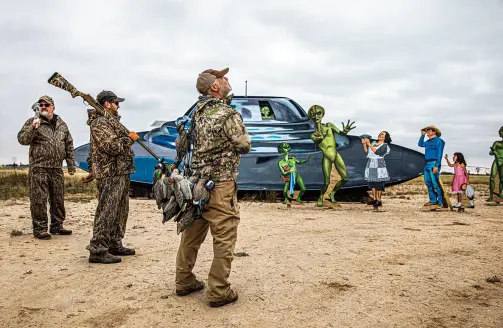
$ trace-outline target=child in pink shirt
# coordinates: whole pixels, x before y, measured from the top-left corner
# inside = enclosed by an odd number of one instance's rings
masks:
[[[462,153],[456,152],[453,156],[453,163],[450,162],[446,153],[445,158],[449,167],[454,167],[454,177],[452,187],[452,192],[457,193],[458,203],[453,207],[458,208],[462,206],[462,194],[464,193],[464,189],[466,189],[466,185],[469,185],[469,178],[468,173],[466,167],[466,162]]]

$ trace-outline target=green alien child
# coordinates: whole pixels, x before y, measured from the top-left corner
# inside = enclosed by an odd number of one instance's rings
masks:
[[[296,168],[296,164],[302,164],[307,162],[311,160],[312,155],[311,154],[307,160],[299,160],[294,157],[288,155],[291,151],[291,147],[287,142],[282,142],[278,147],[278,152],[283,155],[284,155],[283,159],[278,162],[279,169],[281,173],[282,178],[285,183],[283,193],[284,199],[283,203],[286,204],[288,200],[289,196],[292,197],[294,192],[294,187],[297,186],[300,188],[300,192],[297,198],[297,202],[302,203],[302,197],[305,193],[306,189],[305,185],[301,176],[298,172]]]
[[[346,126],[342,122],[342,131],[337,128],[333,123],[322,124],[321,121],[325,114],[325,111],[323,107],[318,105],[314,105],[309,109],[308,114],[309,118],[315,122],[315,131],[310,138],[316,143],[323,153],[322,167],[324,178],[324,183],[317,202],[318,207],[323,207],[323,198],[329,186],[332,168],[332,162],[334,165],[341,178],[337,183],[329,194],[330,201],[335,204],[336,203],[335,196],[336,192],[346,183],[348,182],[348,178],[345,164],[342,158],[336,151],[336,141],[334,135],[334,133],[346,135],[346,134],[357,126],[353,127],[354,122],[350,123],[349,119]]]
[[[262,116],[262,119],[275,119],[275,115],[272,113],[269,107],[265,106],[266,107],[262,107],[260,111]]]
[[[489,197],[487,200],[488,202],[493,201],[493,196],[495,192],[495,182],[497,175],[499,178],[499,195],[497,191],[496,194],[501,198],[503,198],[503,141],[495,141],[492,147],[490,147],[491,150],[489,154],[494,156],[494,161],[491,168],[490,184]],[[503,139],[503,126],[499,129],[499,136]]]

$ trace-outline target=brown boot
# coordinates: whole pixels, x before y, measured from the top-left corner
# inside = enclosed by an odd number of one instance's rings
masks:
[[[224,300],[213,302],[209,302],[210,307],[219,307],[232,303],[236,302],[238,299],[238,294],[235,290],[231,289],[229,295]]]
[[[425,207],[437,205],[437,203],[428,202],[424,204]]]
[[[191,286],[185,289],[181,290],[176,290],[176,295],[179,296],[185,296],[197,291],[204,289],[205,285],[203,282],[196,279],[192,284]]]

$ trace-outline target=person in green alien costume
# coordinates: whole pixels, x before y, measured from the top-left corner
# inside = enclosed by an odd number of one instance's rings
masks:
[[[503,198],[503,141],[495,141],[492,147],[490,147],[491,150],[489,154],[495,157],[491,170],[490,183],[490,192],[489,197],[487,200],[488,202],[493,201],[495,190],[495,182],[497,175],[499,178],[499,195],[497,191],[496,193],[498,197]],[[503,126],[499,129],[499,136],[503,139]]]
[[[275,119],[275,116],[271,111],[269,107],[265,106],[266,107],[262,107],[260,111],[263,119]]]
[[[300,192],[297,198],[297,202],[302,203],[302,197],[305,193],[306,189],[305,185],[301,176],[298,172],[296,168],[296,164],[302,164],[311,160],[312,153],[307,160],[299,160],[292,156],[288,156],[291,150],[291,146],[287,142],[282,142],[278,147],[278,152],[283,155],[284,155],[283,159],[278,162],[279,169],[281,173],[282,178],[285,183],[283,193],[284,199],[283,203],[286,204],[288,200],[288,196],[292,197],[293,195],[295,186],[299,186],[297,187],[300,188]]]
[[[348,178],[345,164],[342,158],[336,151],[336,142],[334,133],[345,135],[357,126],[353,127],[354,122],[348,121],[347,125],[342,124],[342,131],[337,128],[333,123],[328,123],[322,124],[321,121],[325,114],[325,110],[322,106],[314,105],[309,109],[308,114],[309,118],[315,122],[315,131],[310,138],[316,143],[323,153],[322,167],[324,178],[324,183],[317,202],[318,207],[323,207],[323,198],[329,186],[332,168],[332,162],[334,165],[341,178],[337,183],[329,194],[330,201],[335,204],[336,203],[335,196],[336,192],[346,183],[348,182]]]

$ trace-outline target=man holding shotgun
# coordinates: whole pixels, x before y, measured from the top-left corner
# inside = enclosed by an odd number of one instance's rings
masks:
[[[89,262],[108,264],[121,262],[120,256],[135,255],[134,249],[124,247],[122,242],[125,232],[129,206],[129,196],[130,174],[135,172],[134,161],[134,154],[131,148],[132,144],[140,137],[134,132],[129,132],[118,122],[119,117],[118,112],[121,103],[125,99],[117,97],[112,91],[101,91],[97,97],[97,101],[104,109],[103,113],[95,111],[94,115],[90,115],[90,135],[92,169],[93,175],[96,180],[98,189],[98,205],[96,211],[93,230],[93,236],[87,248],[90,252]]]

